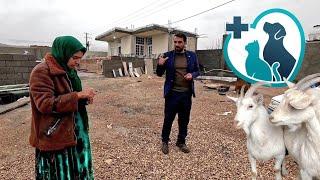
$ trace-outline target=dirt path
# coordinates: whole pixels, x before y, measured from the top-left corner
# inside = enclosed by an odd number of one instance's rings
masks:
[[[84,80],[84,85],[93,87],[99,92],[94,105],[88,106],[90,122],[90,133],[93,151],[95,174],[96,179],[247,179],[251,176],[245,143],[245,136],[242,130],[236,130],[232,126],[235,110],[235,106],[223,96],[219,96],[216,92],[205,89],[200,82],[196,82],[197,98],[193,99],[193,106],[189,131],[189,138],[188,143],[191,149],[191,154],[182,154],[174,145],[177,134],[177,122],[175,121],[171,135],[170,152],[168,156],[163,155],[160,150],[160,134],[162,125],[164,100],[162,96],[163,79],[154,77],[149,79],[145,76],[141,78],[95,79]],[[0,116],[0,179],[34,179],[34,149],[28,145],[28,140],[30,124],[30,106],[26,106]],[[259,179],[273,179],[273,161],[258,164]],[[290,175],[284,179],[293,179],[297,174],[296,166],[291,159],[287,157],[287,166]],[[228,111],[232,111],[232,115],[224,116],[216,115]],[[274,94],[282,93],[282,90],[277,90]],[[260,90],[266,92],[270,94],[270,90]],[[267,101],[271,99],[266,97]]]

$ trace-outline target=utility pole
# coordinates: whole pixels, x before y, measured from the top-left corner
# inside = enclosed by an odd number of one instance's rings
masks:
[[[88,40],[88,37],[89,33],[85,32],[86,46],[87,51],[89,51],[89,48],[90,44]]]

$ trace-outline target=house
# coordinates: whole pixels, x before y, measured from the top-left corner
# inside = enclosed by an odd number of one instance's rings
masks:
[[[108,56],[141,57],[155,57],[162,53],[173,49],[173,38],[174,34],[180,33],[184,33],[187,37],[187,44],[186,46],[187,50],[196,51],[197,43],[197,34],[173,28],[170,28],[156,24],[152,24],[147,26],[135,29],[122,28],[116,27],[96,37],[95,40],[103,41],[108,42]]]

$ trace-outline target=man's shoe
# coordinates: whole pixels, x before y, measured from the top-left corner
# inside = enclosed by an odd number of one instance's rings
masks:
[[[176,145],[180,150],[181,151],[185,153],[189,153],[190,151],[190,150],[185,143],[176,143]]]
[[[163,142],[162,144],[162,148],[161,149],[164,154],[168,154],[169,152],[169,150],[168,143]]]

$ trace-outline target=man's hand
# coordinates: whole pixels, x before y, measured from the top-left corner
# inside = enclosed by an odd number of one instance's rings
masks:
[[[168,58],[169,57],[164,58],[162,54],[159,58],[158,63],[158,64],[162,66],[163,64],[164,66],[164,64]]]
[[[189,73],[185,75],[184,78],[189,81],[193,79],[191,78],[193,78],[191,73]]]

